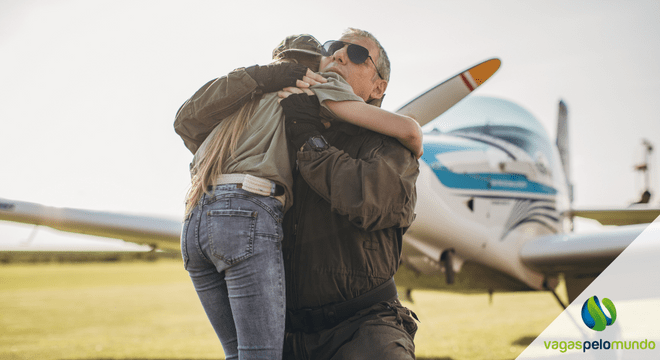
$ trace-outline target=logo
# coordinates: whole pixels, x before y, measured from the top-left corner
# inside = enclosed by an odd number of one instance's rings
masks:
[[[633,340],[629,339],[624,340],[602,339],[595,340],[567,339],[550,340],[544,342],[545,350],[557,350],[563,353],[569,352],[575,350],[582,350],[583,354],[589,351],[613,350],[622,351],[636,351],[643,350],[652,351],[656,349],[656,344],[654,340],[644,339]],[[595,331],[602,331],[608,326],[612,325],[616,321],[617,315],[617,311],[611,299],[603,298],[602,305],[597,296],[592,296],[583,304],[581,314],[584,322],[586,326]]]
[[[597,296],[592,296],[583,304],[581,315],[586,326],[595,331],[603,331],[608,326],[614,324],[617,316],[616,309],[612,301],[604,297],[602,303],[611,317],[607,316],[603,310]]]

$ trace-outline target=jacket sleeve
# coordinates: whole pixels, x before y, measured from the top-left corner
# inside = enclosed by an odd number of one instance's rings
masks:
[[[395,140],[384,136],[377,136],[374,140],[380,143],[375,146],[366,146],[374,150],[358,158],[353,158],[343,151],[333,147],[323,151],[301,151],[297,152],[298,164],[301,174],[310,187],[331,204],[332,211],[345,216],[356,226],[367,231],[371,231],[394,227],[409,227],[415,218],[416,188],[415,184],[419,171],[419,163],[412,154]]]
[[[236,111],[251,98],[257,87],[257,82],[251,78],[245,70],[241,68],[233,71],[227,75],[208,82],[180,107],[176,115],[174,126],[175,131],[183,140],[187,148],[194,154],[202,143],[218,123]]]

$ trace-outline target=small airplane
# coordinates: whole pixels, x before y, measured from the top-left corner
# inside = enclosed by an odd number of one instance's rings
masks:
[[[403,264],[414,272],[399,271],[398,277],[407,277],[400,283],[412,284],[412,288],[424,288],[460,291],[510,291],[551,290],[562,306],[566,307],[554,290],[563,274],[569,302],[575,299],[660,213],[660,208],[572,209],[572,188],[569,175],[568,121],[566,104],[559,102],[558,133],[556,145],[552,143],[540,123],[527,111],[514,103],[497,98],[473,96],[467,98],[424,127],[424,148],[417,185],[419,196],[416,208],[417,218],[404,237]],[[596,219],[604,225],[622,225],[604,232],[572,233],[574,216]]]
[[[559,102],[558,134],[556,143],[551,142],[542,126],[530,113],[512,102],[492,97],[467,96],[492,76],[500,67],[500,59],[490,59],[468,69],[427,91],[396,111],[414,118],[424,127],[424,154],[420,160],[420,173],[417,183],[418,198],[415,221],[404,236],[401,268],[395,277],[398,285],[410,289],[436,289],[465,292],[532,291],[551,290],[559,302],[565,307],[555,291],[561,274],[564,278],[570,302],[619,255],[660,213],[660,208],[572,209],[572,188],[569,175],[568,118],[565,103]],[[48,226],[59,230],[121,239],[167,250],[179,251],[180,224],[177,220],[74,209],[49,207],[38,204],[0,198],[0,220]],[[622,225],[606,232],[572,233],[573,216],[593,218],[604,224]]]

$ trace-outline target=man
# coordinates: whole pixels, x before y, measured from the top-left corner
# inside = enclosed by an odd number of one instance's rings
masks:
[[[414,359],[413,337],[417,327],[409,311],[399,303],[392,278],[399,265],[403,231],[413,222],[416,197],[415,183],[418,173],[418,164],[414,156],[396,140],[346,123],[335,123],[321,136],[312,136],[302,148],[289,148],[290,154],[295,154],[298,170],[294,172],[293,205],[285,216],[283,245],[288,316],[284,359],[332,359],[355,358]],[[321,61],[320,70],[335,72],[343,77],[363,100],[373,104],[382,99],[389,77],[389,61],[385,52],[375,38],[367,32],[350,28],[340,39],[343,43],[331,43]],[[233,73],[232,84],[216,95],[214,113],[231,112],[226,105],[246,97],[256,89],[254,80],[244,70]],[[175,126],[188,145],[193,137],[185,134],[192,121],[178,114]],[[355,63],[355,44],[367,49],[369,57]],[[205,130],[201,125],[195,132],[203,139]]]
[[[409,311],[399,303],[392,278],[399,266],[403,232],[413,222],[416,197],[415,183],[418,173],[418,164],[414,156],[394,139],[345,123],[335,123],[321,135],[328,143],[314,139],[300,149],[290,149],[290,153],[297,153],[298,172],[294,172],[294,204],[285,216],[283,241],[288,315],[284,359],[345,359],[349,358],[400,359],[414,359],[413,337],[417,327]],[[389,62],[386,54],[376,39],[367,32],[350,28],[340,39],[344,43],[331,49],[338,49],[321,58],[320,70],[339,73],[352,87],[355,94],[372,103],[382,98],[389,78]],[[371,60],[356,65],[349,56],[351,43],[368,48]]]

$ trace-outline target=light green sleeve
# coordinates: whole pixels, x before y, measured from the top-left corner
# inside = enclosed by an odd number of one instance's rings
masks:
[[[352,87],[339,75],[333,72],[322,72],[321,75],[325,77],[329,82],[315,85],[314,84],[311,88],[317,96],[321,105],[321,117],[330,120],[336,119],[337,118],[327,106],[324,102],[325,100],[338,101],[356,101],[365,102],[362,98],[354,94]]]

